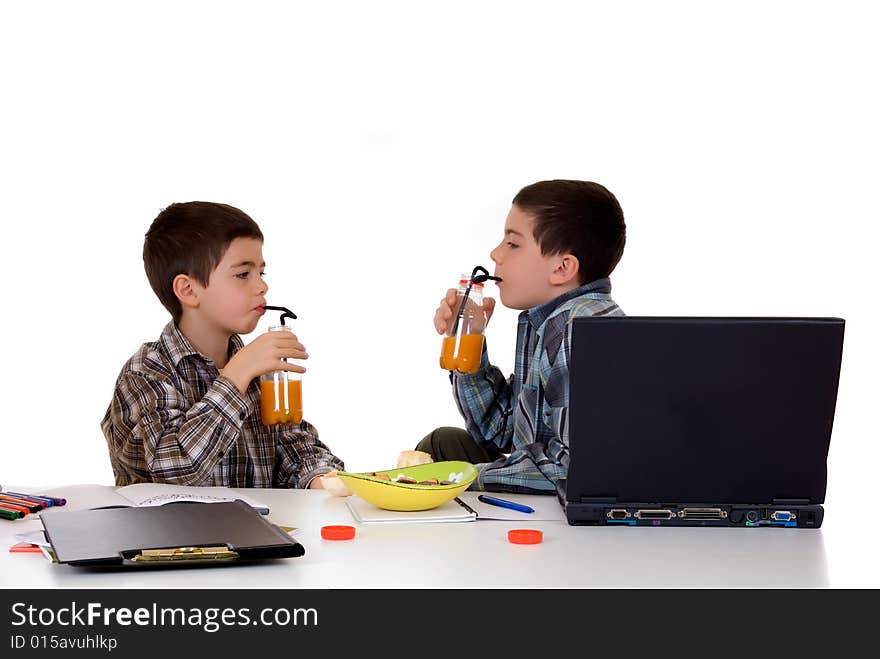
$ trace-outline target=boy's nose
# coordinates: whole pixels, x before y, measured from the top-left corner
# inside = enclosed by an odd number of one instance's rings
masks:
[[[499,264],[498,254],[499,248],[497,247],[490,252],[490,258],[495,264]]]

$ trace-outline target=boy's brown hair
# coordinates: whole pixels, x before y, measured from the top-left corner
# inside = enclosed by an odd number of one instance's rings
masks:
[[[171,314],[176,323],[181,319],[182,308],[173,290],[173,281],[178,274],[191,276],[203,286],[207,287],[211,273],[219,263],[230,244],[236,238],[253,238],[263,241],[263,235],[257,224],[244,212],[232,206],[213,202],[194,201],[183,203],[175,203],[162,210],[152,223],[145,236],[143,251],[144,266],[150,285],[163,305]]]
[[[533,235],[544,256],[571,252],[579,261],[579,281],[581,285],[609,276],[621,258],[626,240],[626,227],[622,210],[615,196],[602,185],[592,182],[572,180],[549,180],[535,183],[522,188],[513,199],[513,204],[534,216]]]

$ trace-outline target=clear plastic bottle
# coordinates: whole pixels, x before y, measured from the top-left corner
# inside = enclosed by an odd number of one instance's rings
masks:
[[[446,335],[443,340],[440,357],[441,368],[462,373],[476,373],[479,369],[483,345],[483,335],[486,325],[486,315],[482,307],[484,283],[472,283],[463,312],[460,311],[470,279],[469,275],[462,275],[459,282],[457,299],[453,317],[447,326]]]
[[[302,422],[303,415],[302,396],[302,379],[300,373],[280,370],[260,375],[261,409],[261,420],[266,425],[291,424],[298,424]],[[270,327],[269,331],[293,331],[289,326],[282,325]],[[285,361],[297,361],[285,359]]]

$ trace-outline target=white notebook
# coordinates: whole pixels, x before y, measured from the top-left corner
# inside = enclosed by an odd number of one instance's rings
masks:
[[[476,512],[458,498],[452,500],[438,507],[429,510],[408,512],[384,510],[377,507],[354,495],[346,498],[346,503],[356,521],[363,523],[405,523],[428,522],[464,522],[475,521],[477,517]]]
[[[268,514],[269,508],[266,504],[226,487],[201,487],[154,483],[141,483],[120,487],[87,484],[55,488],[32,493],[67,498],[67,505],[58,510],[70,510],[91,509],[103,507],[141,507],[161,505],[178,502],[203,502],[207,503],[231,501],[240,499],[262,514]]]

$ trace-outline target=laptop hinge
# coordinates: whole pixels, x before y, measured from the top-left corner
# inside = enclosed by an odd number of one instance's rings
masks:
[[[775,498],[771,501],[773,505],[810,505],[810,500],[808,499],[794,498],[796,499],[788,498]]]
[[[591,504],[612,504],[617,502],[617,497],[580,497],[580,503]]]

